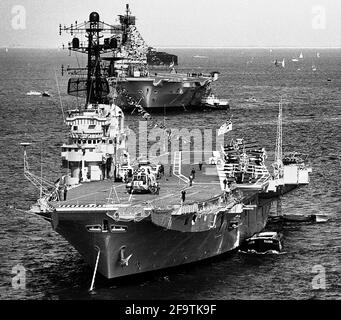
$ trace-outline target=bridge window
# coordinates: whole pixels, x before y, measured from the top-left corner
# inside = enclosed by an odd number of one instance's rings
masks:
[[[119,225],[112,225],[111,227],[111,231],[114,232],[126,232],[128,228],[127,226]]]

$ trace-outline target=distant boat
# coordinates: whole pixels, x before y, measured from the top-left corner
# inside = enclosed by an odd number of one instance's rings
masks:
[[[292,60],[293,62],[297,62],[300,61],[296,58],[293,58]]]
[[[320,59],[320,53],[318,51],[316,55],[318,59],[319,57]]]
[[[42,93],[37,91],[32,91],[31,89],[31,91],[27,93],[27,95],[32,96],[36,96],[40,95],[41,97]]]
[[[40,92],[36,91],[32,91],[31,89],[31,91],[27,93],[27,95],[32,96],[39,96],[48,97],[52,96],[47,92],[49,91]]]
[[[299,58],[299,59],[303,59],[304,57],[303,58],[303,53],[301,51]]]
[[[50,97],[51,95],[47,92],[49,91],[44,91],[41,95],[44,97]]]
[[[312,66],[312,71],[317,71],[317,69],[315,65]]]
[[[283,66],[281,67],[285,68],[285,59],[281,60],[283,61],[278,61],[277,58],[274,62],[275,66],[278,67]]]
[[[6,54],[9,50],[8,48],[5,48],[5,49]]]
[[[193,58],[207,59],[209,57],[206,56],[197,55],[193,56]]]
[[[245,99],[247,102],[257,102],[257,99],[255,97],[252,97]]]

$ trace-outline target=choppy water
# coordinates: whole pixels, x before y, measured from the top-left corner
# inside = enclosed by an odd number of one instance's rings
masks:
[[[330,216],[330,222],[323,224],[287,224],[277,228],[283,233],[285,254],[253,256],[233,252],[212,261],[161,273],[124,281],[108,281],[98,276],[96,282],[96,295],[87,294],[93,270],[86,266],[80,255],[44,221],[14,209],[28,209],[37,197],[37,192],[24,178],[21,142],[28,141],[36,143],[30,150],[30,162],[34,171],[40,172],[40,151],[42,146],[43,172],[45,177],[54,180],[60,173],[60,147],[68,132],[63,125],[55,78],[56,70],[61,90],[64,107],[71,106],[73,100],[65,94],[67,79],[60,76],[60,65],[76,64],[76,59],[68,57],[66,53],[52,50],[28,50],[10,49],[7,54],[4,49],[0,53],[0,92],[1,102],[0,133],[0,299],[283,299],[341,299],[341,272],[340,268],[341,246],[341,188],[340,184],[341,138],[341,50],[320,50],[321,58],[317,59],[315,50],[303,51],[305,58],[298,62],[292,62],[291,58],[299,56],[300,50],[237,50],[167,50],[179,55],[181,67],[186,71],[221,71],[220,79],[213,85],[216,95],[230,100],[234,126],[230,136],[256,140],[269,151],[274,150],[276,135],[276,121],[280,96],[284,98],[283,145],[286,151],[294,150],[308,153],[313,170],[310,185],[285,196],[282,200],[282,212],[300,214],[324,213]],[[228,115],[220,111],[173,114],[167,114],[167,122],[170,127],[189,128],[217,128]],[[23,265],[27,269],[25,290],[12,289],[12,268],[18,264]],[[317,275],[312,270],[317,264],[325,267],[326,289],[314,290],[312,286],[313,278]],[[29,90],[48,91],[54,96],[46,98],[25,95]],[[271,62],[284,57],[288,63],[285,69],[275,67]],[[138,121],[135,115],[127,115],[127,122],[132,129]],[[195,55],[207,56],[207,59],[192,58]],[[246,100],[251,97],[257,98],[255,103]],[[312,71],[312,64],[317,66],[317,72]]]

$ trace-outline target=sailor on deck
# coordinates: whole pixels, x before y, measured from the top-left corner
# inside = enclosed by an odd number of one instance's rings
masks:
[[[68,192],[67,187],[65,184],[63,188],[64,194],[64,201],[68,200],[67,199],[67,190]]]
[[[226,189],[226,187],[228,182],[226,178],[223,180],[224,188],[225,191]]]
[[[191,173],[192,178],[193,176],[193,181],[195,178],[195,173],[196,173],[194,168],[192,168]]]
[[[192,186],[193,181],[193,177],[191,174],[189,177],[189,186]]]
[[[182,204],[185,202],[186,196],[186,190],[182,190],[181,192],[181,196]]]

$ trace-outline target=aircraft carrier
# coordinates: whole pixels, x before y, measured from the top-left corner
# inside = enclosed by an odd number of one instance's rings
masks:
[[[129,131],[125,125],[125,115],[121,108],[115,104],[111,97],[108,82],[100,63],[102,55],[116,49],[116,39],[112,32],[113,27],[101,21],[98,13],[92,12],[87,22],[69,27],[60,27],[60,32],[87,34],[88,43],[82,44],[77,37],[70,44],[70,50],[87,54],[89,63],[84,77],[84,70],[79,70],[79,76],[69,78],[68,94],[84,96],[86,102],[75,109],[67,111],[64,121],[69,130],[69,137],[62,146],[61,157],[64,172],[58,180],[52,183],[34,175],[29,169],[27,151],[28,144],[24,142],[25,176],[40,189],[40,197],[29,211],[50,221],[53,228],[78,250],[85,260],[94,270],[94,277],[97,271],[109,279],[182,265],[213,257],[236,249],[246,239],[265,228],[270,211],[271,200],[260,197],[262,193],[268,193],[272,178],[264,164],[265,150],[256,146],[249,147],[247,155],[243,138],[217,151],[206,151],[202,153],[203,162],[188,161],[189,157],[185,150],[175,150],[157,158],[134,157],[129,146]],[[169,142],[178,137],[168,135]],[[272,190],[276,192],[276,184],[272,183]],[[109,33],[109,38],[101,37]],[[74,76],[75,70],[70,71]]]
[[[112,63],[108,69],[109,81],[118,93],[116,103],[125,110],[133,109],[133,103],[140,102],[144,108],[151,110],[170,109],[202,108],[201,99],[211,93],[211,83],[218,79],[219,72],[215,71],[206,74],[189,72],[187,73],[178,73],[175,66],[179,63],[177,56],[169,54],[165,52],[159,52],[147,45],[136,27],[136,17],[132,16],[128,4],[125,15],[119,15],[120,25],[116,26],[112,29],[116,34],[118,46],[114,53],[114,57],[106,57]]]

